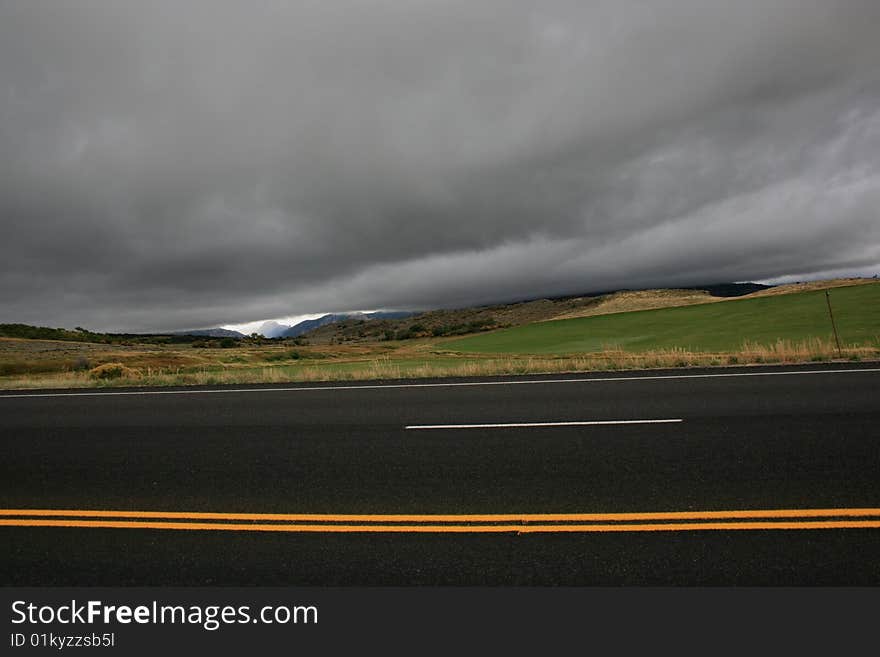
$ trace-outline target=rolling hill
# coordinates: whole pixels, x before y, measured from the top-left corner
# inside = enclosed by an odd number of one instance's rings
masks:
[[[740,349],[746,342],[768,344],[781,340],[829,339],[833,336],[824,289],[786,294],[749,296],[731,300],[648,310],[639,310],[535,323],[444,342],[444,349],[464,353],[518,354],[567,354],[599,351],[618,348],[632,352],[676,348],[698,351],[719,352]],[[830,293],[841,341],[845,344],[877,343],[880,339],[880,283],[873,283],[834,288]]]

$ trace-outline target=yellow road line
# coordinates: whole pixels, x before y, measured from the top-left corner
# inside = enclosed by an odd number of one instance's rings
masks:
[[[764,509],[742,510],[603,513],[493,514],[302,514],[147,511],[55,509],[0,509],[0,517],[33,517],[118,518],[201,520],[247,521],[329,522],[379,523],[388,522],[462,523],[481,522],[611,522],[748,519],[778,519],[880,516],[880,508],[823,508],[819,509]]]
[[[17,519],[0,519],[1,526],[91,528],[189,530],[268,532],[288,532],[379,533],[562,533],[682,531],[715,530],[794,530],[817,529],[880,528],[880,520],[783,521],[708,522],[674,523],[657,524],[649,523],[597,524],[473,525],[382,525],[374,524],[352,525],[302,524],[249,524],[104,520]]]

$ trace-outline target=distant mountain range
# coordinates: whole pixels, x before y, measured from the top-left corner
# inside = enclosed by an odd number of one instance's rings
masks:
[[[327,314],[315,319],[302,321],[292,326],[283,324],[273,321],[266,321],[255,332],[267,338],[286,338],[297,337],[319,327],[346,320],[402,319],[413,316],[415,312],[401,311],[395,311],[364,313],[359,312],[351,313],[337,313]],[[223,337],[240,338],[249,337],[237,331],[220,328],[210,328],[175,332],[174,335],[181,335],[223,338]]]
[[[380,312],[369,313],[356,313],[328,314],[315,319],[305,320],[289,327],[285,327],[274,322],[268,322],[262,326],[272,325],[269,330],[276,331],[280,328],[284,329],[272,336],[260,331],[265,337],[297,337],[319,327],[346,320],[355,319],[367,320],[384,319],[400,319],[412,316],[413,312],[400,311]]]

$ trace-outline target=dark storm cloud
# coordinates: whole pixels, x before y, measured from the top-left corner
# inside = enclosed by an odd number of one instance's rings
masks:
[[[0,320],[136,331],[193,327],[342,309],[388,307],[428,308],[624,287],[679,285],[876,268],[880,262],[880,6],[875,0],[596,2],[351,1],[322,2],[164,2],[0,0]]]

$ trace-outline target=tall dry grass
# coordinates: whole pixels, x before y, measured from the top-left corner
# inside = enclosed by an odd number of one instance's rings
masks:
[[[764,364],[794,364],[814,362],[880,360],[880,345],[843,345],[840,355],[833,341],[815,339],[798,342],[781,340],[769,345],[746,343],[737,351],[720,353],[695,352],[677,348],[634,353],[617,348],[607,348],[600,352],[565,357],[529,356],[474,359],[470,358],[454,363],[426,360],[420,364],[403,363],[387,358],[348,364],[347,369],[339,369],[339,362],[289,365],[275,364],[258,367],[227,367],[222,369],[146,368],[138,376],[124,376],[113,379],[94,379],[85,372],[67,372],[45,375],[25,375],[0,378],[0,388],[10,389],[127,386],[171,386],[369,380],[411,378],[430,378],[636,370]]]

